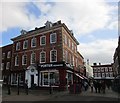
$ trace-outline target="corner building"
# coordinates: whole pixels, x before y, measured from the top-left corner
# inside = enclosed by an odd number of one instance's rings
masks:
[[[84,59],[81,54],[77,51],[77,45],[80,45],[74,36],[72,31],[68,29],[66,25],[60,21],[55,22],[57,23],[52,23],[48,21],[47,21],[44,26],[39,28],[35,28],[35,30],[28,31],[22,30],[20,35],[16,37],[11,39],[13,41],[12,54],[12,59],[11,64],[12,62],[10,73],[11,71],[10,79],[11,85],[17,85],[19,78],[19,82],[22,87],[27,79],[28,83],[28,87],[31,88],[35,86],[40,87],[49,87],[50,84],[54,87],[64,90],[69,83],[72,83],[81,79],[84,79],[85,74],[84,63]]]

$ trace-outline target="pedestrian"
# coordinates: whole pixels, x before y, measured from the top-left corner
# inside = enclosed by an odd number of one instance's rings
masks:
[[[28,80],[26,80],[25,83],[25,91],[28,96]]]
[[[87,89],[88,85],[86,81],[85,80],[84,85],[85,91],[87,91]]]
[[[102,81],[101,85],[102,89],[102,92],[105,93],[106,86],[105,81]]]
[[[94,86],[92,80],[90,84],[91,90],[91,92],[93,92],[93,88]]]
[[[101,82],[99,80],[97,83],[98,91],[98,93],[100,93],[101,87]]]
[[[92,83],[94,84],[95,91],[97,94],[97,81],[96,80]]]

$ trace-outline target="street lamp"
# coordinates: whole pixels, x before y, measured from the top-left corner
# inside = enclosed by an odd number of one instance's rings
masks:
[[[17,91],[18,96],[19,94],[19,73],[18,75],[18,86],[17,89],[18,87]]]

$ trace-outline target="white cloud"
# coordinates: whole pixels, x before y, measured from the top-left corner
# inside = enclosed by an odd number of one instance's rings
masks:
[[[88,59],[90,59],[90,63],[95,63],[93,62],[100,63],[98,62],[103,63],[112,63],[113,61],[113,57],[115,50],[115,49],[117,46],[117,44],[118,40],[116,39],[110,39],[106,40],[96,40],[92,42],[88,43],[81,43],[78,47],[79,53],[80,51],[83,56],[84,56],[85,60]]]
[[[104,28],[109,21],[110,20],[110,16],[109,13],[111,9],[109,9],[109,6],[104,2],[99,2],[99,0],[89,0],[91,1],[86,0],[86,3],[85,1],[73,2],[58,2],[54,4],[56,5],[48,6],[44,1],[41,6],[41,2],[39,2],[35,3],[40,10],[43,11],[44,11],[44,8],[41,7],[44,6],[47,9],[46,12],[43,12],[43,15],[46,14],[46,16],[49,20],[54,21],[61,20],[69,26],[69,28],[73,29],[73,31],[77,34],[84,34],[89,33],[95,30]]]
[[[82,1],[84,0],[79,0],[79,2],[72,1],[70,2],[63,0],[64,2],[52,2],[50,5],[47,1],[46,3],[47,0],[40,0],[41,2],[38,0],[34,0],[37,2],[33,2],[38,8],[41,11],[41,15],[37,18],[27,10],[26,5],[29,2],[5,2],[1,4],[2,9],[2,13],[0,13],[1,14],[0,19],[2,19],[2,28],[0,28],[1,31],[6,30],[9,28],[16,27],[25,28],[29,29],[33,28],[37,26],[41,26],[42,25],[48,20],[55,22],[55,21],[62,20],[62,22],[66,23],[67,26],[71,29],[72,29],[75,34],[80,34],[80,35],[89,33],[96,30],[105,28],[105,26],[109,23],[111,19],[111,15],[108,14],[112,11],[111,7],[103,0],[101,0],[101,2],[98,0],[88,0]],[[12,0],[14,1],[16,0]]]

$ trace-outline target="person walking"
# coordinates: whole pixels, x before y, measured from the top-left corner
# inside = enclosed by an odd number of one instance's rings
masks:
[[[95,91],[97,94],[97,81],[96,80],[92,83],[94,84]]]
[[[100,93],[101,87],[101,82],[99,81],[97,82],[98,88],[98,93]]]
[[[91,90],[91,92],[93,92],[93,88],[94,86],[92,80],[90,84]]]
[[[101,85],[102,89],[102,92],[105,93],[106,86],[105,81],[102,81]]]
[[[26,80],[25,83],[25,91],[28,96],[28,80]]]

